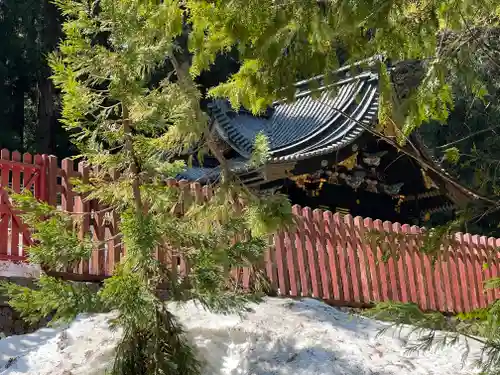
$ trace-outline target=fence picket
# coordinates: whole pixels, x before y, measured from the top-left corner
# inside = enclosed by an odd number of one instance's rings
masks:
[[[393,234],[392,229],[392,225],[389,221],[384,221],[382,225],[384,230],[386,250],[388,253],[387,265],[390,283],[390,287],[389,290],[391,294],[390,299],[394,301],[400,301],[399,286],[397,272],[396,263],[394,258],[396,254],[396,252],[393,247],[394,242],[392,239]]]
[[[286,258],[284,240],[284,234],[280,230],[275,236],[275,248],[278,278],[279,294],[282,296],[288,296],[290,291],[289,292],[288,283],[286,279],[288,278],[286,264]]]
[[[296,204],[292,209],[293,214],[294,213],[296,222],[295,237],[295,248],[297,251],[297,260],[299,269],[300,289],[301,296],[308,296],[310,292],[308,275],[307,272],[307,259],[305,249],[305,239],[304,218],[302,215],[302,208]]]
[[[400,223],[393,223],[391,230],[393,234],[394,238],[393,245],[393,250],[394,254],[397,254],[397,258],[395,260],[395,264],[397,272],[397,282],[399,286],[399,292],[400,300],[405,303],[409,301],[408,294],[407,270],[405,267],[406,245],[405,246],[404,236],[401,225]]]
[[[422,228],[347,215],[343,217],[338,214],[296,205],[293,209],[297,226],[293,229],[280,231],[269,239],[276,245],[269,247],[262,265],[269,280],[271,289],[285,296],[308,296],[346,304],[354,304],[393,300],[416,303],[424,310],[437,310],[445,312],[465,312],[490,304],[500,297],[500,289],[485,290],[483,284],[486,279],[500,276],[500,257],[496,249],[500,246],[500,239],[457,233],[456,240],[444,244],[443,255],[433,264],[431,256],[422,253],[419,248],[422,243]],[[0,186],[10,186],[19,193],[24,187],[33,191],[36,197],[53,205],[57,205],[59,193],[62,209],[83,216],[80,220],[79,237],[91,235],[100,245],[93,252],[90,261],[82,261],[78,267],[67,271],[90,276],[109,276],[122,257],[124,251],[119,234],[119,218],[117,214],[94,201],[87,201],[73,191],[70,179],[76,175],[88,179],[90,168],[79,162],[77,172],[72,160],[64,158],[59,169],[55,156],[22,154],[5,150],[0,150]],[[30,233],[10,207],[8,195],[1,189],[0,202],[0,259],[23,259],[25,249],[30,242]],[[176,208],[176,214],[181,215],[191,202],[201,204],[211,199],[213,192],[210,187],[171,179],[165,183],[181,191],[182,198]],[[190,274],[190,264],[174,249],[163,246],[157,249],[155,255],[171,272],[171,280]],[[248,290],[254,281],[254,268],[240,267],[227,271],[242,288]],[[241,234],[235,241],[247,239],[247,234]],[[373,231],[378,232],[379,240],[369,234]]]
[[[385,239],[381,239],[379,238],[374,245],[374,249],[375,257],[379,275],[380,279],[381,289],[381,297],[380,301],[390,301],[391,299],[389,295],[389,285],[386,267],[383,256],[381,245]],[[373,223],[375,234],[378,236],[383,235],[384,233],[382,221],[377,219]]]
[[[90,231],[90,206],[89,202],[85,201],[84,197],[79,195],[75,197],[75,209],[79,216],[80,225],[78,234],[79,238],[83,239],[89,235]],[[78,164],[78,170],[82,183],[87,183],[89,178],[89,169],[83,161]],[[79,273],[84,274],[89,274],[90,270],[90,263],[88,259],[81,259],[79,266]]]
[[[484,282],[486,277],[487,268],[484,268],[485,262],[483,255],[483,251],[480,244],[480,236],[476,235],[471,237],[471,243],[473,247],[473,254],[472,252],[474,262],[473,267],[475,275],[477,288],[479,306],[484,309],[487,305],[487,298],[486,291],[483,287]]]
[[[452,259],[453,255],[450,249],[451,244],[446,244],[444,250],[444,257],[438,263],[435,267],[440,267],[442,277],[441,279],[443,287],[444,299],[444,306],[442,311],[449,312],[453,312],[454,308],[454,297],[452,293],[452,289],[450,269],[453,260],[453,268],[454,266],[454,259]]]
[[[327,253],[329,266],[329,281],[331,285],[332,294],[331,298],[335,301],[341,301],[341,292],[339,287],[338,278],[339,273],[338,268],[338,261],[336,257],[336,246],[334,229],[333,214],[329,211],[325,211],[323,214],[325,230],[326,242]]]
[[[321,284],[321,298],[327,300],[331,299],[329,275],[327,257],[327,250],[325,244],[325,236],[323,218],[322,211],[316,208],[313,212],[313,216],[314,230],[316,238],[317,246],[316,245],[318,267],[320,276]]]
[[[342,292],[343,292],[341,301],[346,302],[351,300],[350,286],[350,282],[348,272],[348,265],[346,255],[346,245],[345,228],[343,219],[338,212],[334,214],[335,231],[337,239],[337,248],[339,271],[339,276],[338,281],[342,288]]]
[[[468,233],[463,236],[464,242],[461,244],[464,248],[465,266],[465,270],[468,283],[472,309],[477,309],[480,307],[478,295],[477,285],[477,281],[474,270],[473,266],[474,260],[474,248],[472,242],[472,236]]]
[[[488,242],[488,238],[484,236],[480,236],[480,240],[481,260],[482,258],[484,272],[483,273],[483,281],[485,281],[492,278],[493,276],[492,258],[489,249]],[[486,304],[489,305],[495,301],[494,294],[494,290],[490,289],[485,289],[483,284],[482,287],[484,292],[486,300]]]
[[[497,243],[496,245],[497,240],[490,236],[487,240],[488,245],[488,249],[487,249],[490,261],[491,277],[494,278],[500,277],[499,266],[500,266],[498,260],[499,258],[497,250]],[[493,301],[500,298],[500,288],[492,289],[493,295]]]
[[[353,301],[357,303],[361,303],[361,295],[360,280],[358,268],[359,263],[356,245],[355,227],[354,226],[353,217],[350,215],[345,215],[344,220],[344,224],[346,228],[346,245],[349,273],[352,289],[352,293]]]
[[[416,226],[412,226],[410,230],[412,234],[411,240],[412,248],[412,258],[415,271],[416,280],[417,286],[417,300],[413,302],[416,302],[421,306],[423,310],[428,310],[429,306],[427,292],[425,282],[425,276],[424,271],[423,258],[422,254],[420,250],[421,244],[418,235],[421,234],[421,229]]]
[[[0,257],[6,257],[9,251],[8,246],[8,241],[10,236],[9,232],[10,232],[9,222],[11,221],[11,216],[9,206],[10,206],[8,197],[5,189],[1,189],[1,187],[8,188],[9,186],[9,179],[10,169],[5,166],[2,168],[0,168],[1,175],[0,186],[0,207],[3,209],[0,213]],[[6,149],[2,149],[0,152],[0,159],[10,161],[10,152]]]
[[[363,239],[364,233],[364,223],[361,217],[358,216],[354,218],[354,231],[356,243],[355,244],[355,248],[358,255],[359,267],[358,266],[359,281],[361,289],[361,302],[365,303],[369,303],[371,301],[370,290],[370,280],[368,263],[366,251],[366,246],[365,248]]]
[[[408,285],[408,293],[407,302],[412,302],[416,303],[418,301],[417,280],[416,273],[413,260],[413,254],[412,239],[413,235],[411,232],[411,228],[409,224],[404,224],[401,228],[402,232],[404,236],[404,253],[403,257],[406,267],[405,274]]]
[[[24,254],[20,253],[19,242],[20,229],[12,216],[11,223],[11,227],[10,250],[12,255],[17,256],[21,256]],[[11,172],[12,174],[12,184],[11,189],[16,193],[21,193],[21,176],[22,168],[17,165],[13,165]],[[20,163],[21,161],[21,154],[15,150],[12,154],[12,161]],[[22,252],[24,247],[23,245],[21,250]]]
[[[364,235],[363,242],[367,259],[369,271],[370,287],[370,297],[369,302],[376,302],[381,301],[380,276],[377,271],[376,249],[376,245],[373,240],[370,239],[370,233],[374,230],[374,226],[372,218],[365,218],[363,221],[364,231]]]
[[[288,273],[287,277],[289,281],[289,285],[290,295],[294,297],[300,296],[298,289],[298,281],[297,274],[298,266],[295,248],[294,249],[292,237],[294,233],[290,233],[284,229],[283,234],[284,246],[283,251],[285,255],[287,262],[287,269]]]
[[[459,291],[460,289],[463,303],[464,311],[468,312],[473,310],[474,308],[472,300],[472,287],[471,282],[468,276],[467,269],[467,251],[468,253],[467,245],[465,242],[464,235],[461,233],[457,233],[459,244],[459,251],[457,255],[458,273]]]

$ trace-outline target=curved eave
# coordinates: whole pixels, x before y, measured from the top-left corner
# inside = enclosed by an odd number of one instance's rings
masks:
[[[285,103],[275,105],[274,112],[270,118],[261,118],[245,114],[234,113],[226,101],[214,101],[211,106],[211,114],[216,121],[216,129],[220,136],[236,151],[245,158],[249,158],[253,150],[253,144],[256,134],[262,132],[267,136],[270,144],[270,162],[276,162],[301,160],[334,152],[354,142],[363,132],[367,127],[371,127],[376,122],[378,110],[378,83],[377,76],[370,72],[359,74],[359,75],[341,80],[333,85],[323,87],[315,91],[319,98],[312,98],[312,91],[301,91],[297,93],[295,102],[289,104]]]

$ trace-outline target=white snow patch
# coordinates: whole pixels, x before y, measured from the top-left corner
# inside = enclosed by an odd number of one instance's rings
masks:
[[[191,302],[184,305],[169,304],[208,363],[203,374],[210,375],[421,375],[464,375],[478,372],[472,367],[472,357],[463,367],[461,359],[463,344],[440,351],[406,355],[405,340],[395,336],[389,331],[381,336],[377,336],[384,323],[352,316],[313,300],[294,301],[289,299],[269,298],[259,305],[251,305],[252,310],[242,318],[235,315],[217,315],[204,310]],[[102,375],[106,366],[112,361],[114,348],[120,336],[120,332],[112,332],[107,327],[107,320],[111,315],[81,316],[68,327],[53,329],[43,329],[31,335],[9,337],[0,341],[0,375],[26,374],[53,375]],[[479,348],[471,343],[473,352],[477,352]]]
[[[32,278],[39,278],[41,270],[39,266],[24,262],[4,261],[0,261],[0,277],[9,277]]]

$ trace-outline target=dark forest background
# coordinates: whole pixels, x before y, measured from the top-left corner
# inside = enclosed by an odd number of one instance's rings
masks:
[[[62,35],[61,24],[62,18],[57,9],[49,0],[2,0],[0,7],[0,147],[23,152],[55,154],[59,157],[71,156],[75,152],[59,121],[60,109],[59,95],[50,79],[51,73],[46,62],[47,54],[55,49]],[[474,95],[464,89],[465,85],[460,76],[453,79],[455,106],[446,124],[431,123],[422,127],[420,131],[435,157],[467,186],[489,196],[499,195],[498,178],[500,171],[500,107],[498,101],[500,93],[500,67],[492,61],[476,61],[477,69],[489,82],[488,95]],[[220,57],[211,71],[200,78],[198,83],[205,89],[214,85],[238,69],[237,57],[229,55]],[[497,230],[496,220],[488,223],[488,232]],[[450,148],[454,148],[452,164],[446,156]]]

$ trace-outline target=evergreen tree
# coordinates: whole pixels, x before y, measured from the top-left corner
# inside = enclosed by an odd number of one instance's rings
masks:
[[[241,65],[235,74],[209,91],[209,95],[229,98],[235,108],[243,106],[255,112],[263,110],[276,99],[293,99],[297,79],[325,73],[327,83],[335,79],[330,72],[342,64],[366,59],[381,54],[391,61],[418,59],[424,62],[424,75],[403,102],[391,91],[384,64],[380,64],[382,110],[379,116],[383,126],[392,127],[400,139],[429,119],[445,120],[453,103],[449,79],[452,74],[471,74],[466,86],[479,94],[484,94],[484,86],[468,68],[471,41],[489,53],[489,38],[499,24],[500,10],[495,0],[464,1],[458,0],[394,1],[242,0],[220,1],[188,0],[55,0],[66,19],[63,28],[66,37],[50,60],[56,85],[63,91],[63,121],[86,160],[94,167],[89,184],[78,184],[80,192],[120,212],[122,233],[128,254],[97,295],[88,288],[43,276],[36,291],[6,285],[13,306],[23,311],[27,318],[36,319],[55,310],[57,318],[69,319],[79,312],[112,309],[118,312],[115,322],[125,330],[114,365],[114,374],[193,374],[199,372],[199,364],[182,337],[182,331],[155,292],[159,284],[167,285],[171,296],[179,301],[194,297],[209,308],[226,311],[240,306],[249,297],[229,286],[227,271],[231,266],[258,262],[266,244],[265,235],[290,218],[290,205],[279,196],[259,197],[237,183],[213,138],[213,124],[200,107],[201,93],[193,81],[211,66],[219,55],[236,51]],[[17,204],[24,210],[26,222],[36,228],[37,245],[30,249],[30,257],[50,270],[63,269],[88,256],[93,245],[77,238],[74,218],[23,196],[16,196]],[[221,163],[221,181],[211,202],[186,202],[184,216],[178,217],[171,214],[180,198],[176,190],[164,186],[164,180],[186,167],[179,157],[194,148],[210,151]],[[152,255],[155,249],[165,244],[179,250],[191,264],[190,275],[179,283]],[[260,135],[256,140],[253,160],[258,164],[266,160],[267,141]],[[170,71],[168,78],[156,83],[151,78],[159,69]],[[249,239],[234,244],[234,236],[243,234]],[[179,42],[188,37],[188,50]],[[232,203],[240,203],[241,209],[234,208]]]
[[[245,292],[230,276],[230,270],[236,267],[259,265],[270,234],[281,224],[291,222],[290,203],[282,196],[261,197],[239,185],[227,168],[223,168],[220,183],[209,202],[190,200],[174,188],[166,186],[165,180],[176,175],[186,167],[180,158],[184,153],[202,142],[225,165],[212,137],[213,125],[200,107],[200,94],[188,72],[176,42],[181,37],[186,14],[176,1],[110,0],[95,1],[61,0],[55,2],[67,20],[63,26],[65,38],[50,59],[54,82],[62,92],[62,120],[84,158],[92,167],[89,182],[75,181],[76,189],[89,200],[96,200],[119,212],[122,241],[126,248],[125,257],[97,293],[89,286],[68,282],[43,274],[35,291],[8,283],[3,285],[13,305],[30,322],[53,313],[54,321],[73,319],[80,312],[116,311],[112,324],[123,328],[123,338],[118,346],[112,374],[196,374],[200,372],[200,363],[183,336],[183,331],[158,294],[159,285],[166,288],[171,299],[179,301],[194,299],[209,309],[222,312],[241,311],[247,301],[257,298],[264,281],[255,270],[253,289]],[[23,213],[25,223],[35,229],[33,246],[29,249],[30,262],[39,263],[46,272],[64,270],[89,257],[96,244],[79,236],[79,219],[26,195],[14,195],[14,202]],[[177,249],[191,267],[189,273],[181,280],[153,255],[161,247]],[[267,139],[259,136],[256,140],[253,160],[258,163],[266,159]],[[157,69],[169,69],[171,76],[158,82],[151,79]],[[184,215],[176,215],[176,208],[182,200]]]

